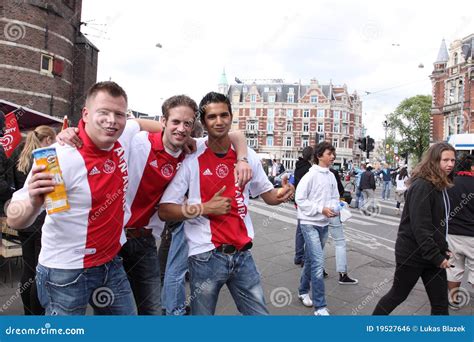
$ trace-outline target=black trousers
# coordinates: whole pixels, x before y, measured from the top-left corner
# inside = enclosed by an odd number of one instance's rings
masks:
[[[24,308],[24,315],[44,315],[44,309],[40,304],[38,297],[35,278],[36,274],[36,267],[38,263],[38,258],[41,248],[41,230],[39,229],[33,232],[25,232],[19,231],[19,237],[22,247],[23,271],[21,277],[20,284],[21,296]]]
[[[433,267],[417,267],[402,265],[397,263],[393,284],[391,289],[385,296],[381,298],[374,310],[373,315],[388,315],[400,304],[406,299],[421,276],[431,305],[431,315],[449,315],[448,302],[447,273],[445,269]]]

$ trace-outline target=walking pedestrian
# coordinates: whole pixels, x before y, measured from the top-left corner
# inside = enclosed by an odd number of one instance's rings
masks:
[[[449,250],[446,240],[446,234],[449,223],[450,204],[447,190],[452,184],[449,175],[453,170],[455,162],[455,149],[447,143],[437,143],[429,148],[422,159],[413,172],[407,194],[406,203],[399,227],[395,248],[396,266],[393,283],[389,292],[380,299],[373,313],[375,315],[385,315],[389,314],[406,299],[420,277],[421,277],[430,301],[432,315],[448,315],[448,294],[446,269],[452,266],[449,260],[452,255]]]

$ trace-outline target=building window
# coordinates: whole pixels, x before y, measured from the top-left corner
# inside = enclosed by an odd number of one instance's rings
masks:
[[[322,109],[318,109],[317,112],[317,117],[320,118],[324,118],[325,114],[325,111]]]
[[[268,109],[267,112],[267,117],[269,118],[273,118],[275,113],[274,109],[272,108],[273,109]]]
[[[340,111],[333,111],[333,117],[335,120],[339,120],[340,118]]]
[[[305,109],[303,112],[303,118],[308,118],[310,117],[310,113],[309,109]]]
[[[278,86],[276,89],[277,92],[281,92],[282,90],[281,86]]]
[[[303,148],[309,146],[309,138],[307,137],[303,137],[302,140],[302,146]]]
[[[333,139],[333,144],[332,145],[336,148],[340,147],[338,146],[339,144],[338,145],[339,140],[336,138]]]
[[[41,57],[41,71],[44,72],[48,73],[52,73],[53,67],[53,57],[48,55],[42,54]]]
[[[316,95],[311,95],[310,99],[310,103],[318,103],[318,96]]]
[[[249,121],[248,123],[247,121],[247,131],[256,131],[257,122],[253,121]]]
[[[249,138],[247,139],[249,147],[254,148],[258,147],[257,146],[257,138]]]
[[[243,92],[247,92],[248,90],[247,86],[243,86]]]
[[[324,131],[324,123],[320,122],[318,122],[317,127],[317,132],[319,133],[323,133]]]
[[[267,123],[267,132],[273,132],[274,128],[274,124],[273,120],[269,120]]]
[[[305,122],[307,123],[303,123],[303,132],[309,132],[309,123]]]
[[[285,140],[285,146],[287,147],[291,147],[293,144],[293,138],[291,136],[287,136]]]
[[[292,94],[288,94],[287,98],[287,102],[290,103],[294,103],[294,95]]]
[[[286,131],[291,132],[293,129],[293,125],[291,121],[288,121],[286,125]]]
[[[458,53],[454,53],[453,62],[454,60],[454,65],[457,65],[458,63]]]
[[[266,145],[270,147],[273,146],[273,138],[274,137],[271,136],[267,137],[266,141]]]
[[[269,92],[269,87],[264,87],[264,92]]]
[[[256,94],[251,94],[251,102],[254,103],[256,102]]]
[[[293,109],[287,109],[286,116],[288,119],[292,119],[293,117]]]
[[[274,103],[275,101],[275,95],[268,95],[268,102],[270,103]]]
[[[342,118],[343,120],[347,120],[348,119],[348,115],[346,114],[349,114],[345,111],[343,111],[342,114]]]
[[[333,130],[334,133],[340,133],[340,124],[338,123],[334,123]]]
[[[255,117],[256,115],[256,109],[255,108],[251,108],[250,111],[250,115],[251,117]]]

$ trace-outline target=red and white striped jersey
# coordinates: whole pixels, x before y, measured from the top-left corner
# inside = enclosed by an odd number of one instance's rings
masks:
[[[45,222],[42,228],[42,246],[38,262],[45,267],[64,269],[75,269],[86,268],[101,265],[111,260],[116,256],[125,240],[123,229],[126,209],[125,202],[128,183],[128,171],[127,164],[132,139],[140,130],[138,123],[134,121],[127,121],[126,128],[111,150],[105,151],[96,147],[85,132],[82,120],[79,124],[79,136],[84,144],[82,148],[78,149],[68,146],[53,145],[56,149],[59,163],[67,192],[70,210],[46,216]],[[13,195],[13,200],[28,199],[27,180],[25,186]]]
[[[157,213],[157,206],[166,188],[177,172],[184,157],[184,153],[180,153],[174,156],[167,152],[163,144],[162,137],[162,133],[155,133],[141,132],[132,139],[132,152],[129,161],[129,188],[127,194],[127,204],[130,208],[130,217],[126,218],[126,227],[146,227],[154,229],[155,235],[160,235],[165,223],[159,219]]]
[[[199,254],[213,249],[225,243],[241,248],[253,239],[254,233],[252,222],[248,213],[249,193],[255,196],[272,190],[273,186],[266,176],[260,161],[253,149],[248,148],[248,158],[253,174],[253,178],[246,186],[244,190],[235,185],[234,170],[236,159],[236,152],[231,148],[224,157],[218,156],[205,144],[198,147],[197,152],[186,157],[175,177],[166,190],[160,203],[168,203],[183,204],[185,200],[185,194],[189,188],[188,204],[200,204],[208,201],[225,185],[226,189],[222,196],[232,198],[230,214],[220,215],[199,216],[185,221],[184,227],[189,246],[189,255]],[[196,213],[188,213],[190,217]]]

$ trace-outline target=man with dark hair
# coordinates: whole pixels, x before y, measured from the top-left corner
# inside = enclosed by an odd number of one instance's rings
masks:
[[[296,191],[295,200],[298,206],[298,218],[305,243],[305,262],[300,281],[299,294],[299,299],[307,306],[313,305],[315,309],[314,315],[329,315],[325,298],[324,277],[324,246],[328,236],[329,219],[337,215],[336,209],[339,205],[339,195],[335,178],[329,169],[335,158],[335,149],[329,142],[323,142],[316,145],[314,155],[315,163],[301,180]],[[312,302],[309,295],[310,287],[312,291]]]
[[[248,162],[253,172],[253,178],[244,188],[236,184],[232,172],[238,157],[231,148],[229,133],[232,123],[231,104],[225,95],[213,92],[206,95],[201,101],[199,108],[201,120],[208,133],[208,144],[199,146],[197,153],[187,156],[180,169],[161,199],[159,210],[160,217],[165,220],[185,220],[184,227],[189,249],[189,266],[191,286],[191,310],[193,315],[214,315],[219,293],[222,286],[227,285],[240,313],[247,315],[268,315],[265,303],[259,275],[250,252],[254,231],[248,212],[249,193],[253,196],[260,195],[267,204],[276,205],[286,201],[293,193],[293,187],[284,181],[282,189],[274,189],[265,174],[258,158],[253,150],[248,149]],[[188,200],[184,205],[186,192],[188,192]]]
[[[376,186],[374,173],[372,172],[373,168],[371,164],[367,164],[366,171],[362,173],[360,180],[359,188],[362,193],[363,199],[363,204],[360,208],[364,214],[369,215],[375,210],[375,192]]]

